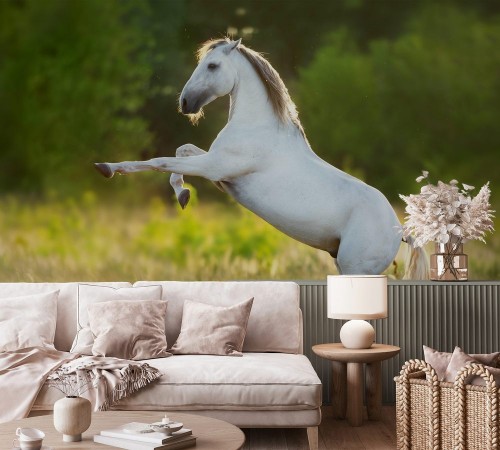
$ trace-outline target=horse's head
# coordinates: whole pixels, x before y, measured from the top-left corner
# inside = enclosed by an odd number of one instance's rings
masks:
[[[237,41],[218,41],[211,45],[209,43],[203,46],[198,53],[199,59],[198,65],[184,87],[179,99],[179,108],[182,113],[190,116],[191,120],[195,123],[203,114],[202,107],[219,97],[224,96],[230,93],[234,87],[237,76],[237,72],[236,67],[232,59],[233,51],[241,44],[241,39]]]

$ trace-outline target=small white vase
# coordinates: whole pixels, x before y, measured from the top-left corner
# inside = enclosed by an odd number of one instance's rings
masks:
[[[54,403],[54,426],[56,430],[63,434],[63,441],[68,442],[74,442],[81,441],[82,437],[82,433],[88,429],[91,423],[91,415],[92,409],[91,402],[85,398],[73,396],[69,396],[59,400]]]

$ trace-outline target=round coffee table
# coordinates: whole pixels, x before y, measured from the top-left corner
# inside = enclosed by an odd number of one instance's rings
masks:
[[[321,357],[332,361],[333,388],[331,401],[334,409],[334,417],[341,419],[346,418],[351,426],[360,426],[363,421],[363,364],[366,364],[366,399],[368,418],[372,420],[380,420],[382,394],[381,385],[381,361],[391,358],[399,353],[400,348],[396,346],[380,344],[373,344],[369,349],[346,349],[341,343],[317,344],[312,347],[313,352]]]
[[[148,411],[108,411],[93,413],[91,426],[83,435],[81,442],[66,443],[62,441],[62,435],[54,429],[52,414],[28,418],[0,424],[0,449],[7,450],[12,448],[12,441],[16,438],[15,433],[17,427],[31,427],[41,429],[46,435],[43,444],[55,450],[66,449],[73,449],[84,450],[114,448],[110,446],[93,442],[93,436],[103,429],[112,428],[131,422],[140,422],[149,423],[160,421],[166,412],[170,419],[183,423],[186,428],[192,429],[193,435],[197,437],[195,450],[237,450],[241,448],[245,441],[244,433],[237,427],[224,421],[199,415],[172,412]]]

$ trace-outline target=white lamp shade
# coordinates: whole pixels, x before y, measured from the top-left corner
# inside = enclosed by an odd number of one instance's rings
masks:
[[[387,317],[387,277],[382,275],[338,275],[336,276],[327,276],[328,317],[334,319],[342,319],[346,320],[355,319],[363,319],[367,320],[383,318]]]

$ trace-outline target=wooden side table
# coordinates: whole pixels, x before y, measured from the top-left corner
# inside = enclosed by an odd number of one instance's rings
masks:
[[[312,349],[315,354],[321,357],[332,361],[333,378],[332,403],[335,418],[346,418],[351,426],[361,426],[363,419],[363,363],[366,363],[366,399],[368,416],[369,420],[379,420],[380,416],[382,399],[381,378],[381,361],[388,359],[398,354],[401,349],[397,346],[374,344],[368,349],[347,349],[340,343],[314,345]]]

